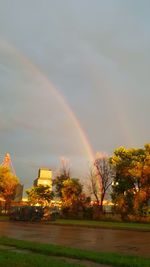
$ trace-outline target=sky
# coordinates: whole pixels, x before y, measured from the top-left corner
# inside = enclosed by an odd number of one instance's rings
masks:
[[[111,155],[116,148],[121,146],[132,147],[141,147],[150,141],[150,125],[149,121],[150,107],[149,103],[150,95],[150,18],[149,14],[150,0],[110,0],[106,1],[98,0],[22,0],[0,0],[0,161],[4,158],[5,153],[9,152],[17,175],[26,189],[33,185],[33,181],[37,176],[39,167],[47,167],[52,169],[55,174],[59,170],[61,157],[69,161],[72,176],[86,179],[89,166],[92,159],[98,151]]]

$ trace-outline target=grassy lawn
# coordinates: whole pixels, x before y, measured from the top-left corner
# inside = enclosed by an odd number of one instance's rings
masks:
[[[0,266],[3,267],[42,267],[40,266],[47,267],[74,267],[79,267],[84,266],[76,263],[68,263],[64,260],[58,258],[58,259],[51,256],[40,255],[34,254],[26,254],[3,250],[0,250]]]
[[[9,220],[9,216],[4,215],[0,215],[0,221],[8,221]]]
[[[57,219],[56,221],[46,222],[49,224],[66,225],[70,225],[90,227],[98,227],[102,228],[119,229],[136,230],[146,231],[150,231],[150,223],[142,223],[124,222],[117,222],[107,221],[81,220],[73,219],[75,220],[65,219]],[[0,221],[9,221],[9,216],[3,215],[0,216]]]
[[[116,229],[120,229],[137,230],[150,231],[150,223],[138,223],[122,222],[118,222],[102,221],[84,220],[76,220],[62,219],[58,219],[54,222],[48,222],[53,224],[68,225],[84,226],[91,227],[98,227]]]
[[[0,237],[0,244],[8,246],[12,246],[21,249],[26,249],[36,253],[37,254],[24,254],[20,253],[16,254],[16,252],[8,251],[4,251],[4,253],[0,253],[0,267],[6,266],[5,267],[9,266],[14,267],[26,267],[30,266],[34,267],[61,266],[80,266],[76,263],[71,263],[73,265],[69,265],[70,263],[64,263],[59,257],[71,258],[76,259],[80,259],[81,261],[81,266],[85,266],[83,265],[82,260],[88,260],[92,262],[101,263],[113,266],[124,267],[150,267],[150,258],[144,258],[135,256],[123,255],[116,253],[100,253],[96,252],[70,248],[62,246],[47,244],[42,244],[34,242],[13,239],[5,237]],[[53,256],[58,258],[50,258]],[[59,265],[60,263],[61,261],[61,265]],[[58,263],[56,261],[57,259]]]

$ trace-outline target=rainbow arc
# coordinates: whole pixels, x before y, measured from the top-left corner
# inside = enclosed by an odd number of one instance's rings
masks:
[[[31,73],[33,78],[37,81],[39,81],[39,77],[47,89],[51,91],[66,113],[70,118],[77,131],[78,135],[86,153],[87,157],[90,162],[94,160],[94,154],[91,146],[87,136],[81,125],[80,121],[77,118],[77,117],[73,111],[70,107],[66,99],[51,82],[45,74],[41,71],[39,67],[38,67],[28,58],[15,47],[9,43],[4,40],[0,40],[0,44],[4,50],[5,49],[9,53],[15,57],[22,65],[22,66],[26,66]]]

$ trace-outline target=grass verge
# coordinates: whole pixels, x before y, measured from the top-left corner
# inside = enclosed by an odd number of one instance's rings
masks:
[[[101,228],[119,229],[120,229],[144,231],[150,231],[150,223],[141,223],[123,222],[98,221],[82,220],[78,220],[60,219],[55,220],[57,221],[51,222],[47,222],[51,224],[64,225],[79,226]]]
[[[39,254],[53,256],[58,256],[83,260],[88,260],[93,262],[105,264],[117,267],[150,267],[150,258],[145,258],[134,256],[124,255],[116,253],[101,253],[90,251],[83,250],[61,246],[48,244],[43,244],[34,242],[19,240],[14,239],[6,237],[1,237],[0,240],[0,244],[2,244],[8,246],[12,246],[21,249],[26,249]],[[31,264],[32,267],[36,266],[36,267],[41,265],[33,265]],[[19,265],[15,265],[15,267],[21,266]],[[45,267],[48,265],[42,265]],[[2,266],[1,263],[0,261],[0,266]],[[12,267],[12,263],[10,266]],[[58,266],[60,265],[56,265],[54,266]]]
[[[47,267],[51,266],[52,267],[81,267],[84,266],[77,263],[68,263],[61,259],[47,256],[43,255],[30,254],[26,254],[3,250],[0,250],[0,266],[3,267],[32,267],[40,267],[42,266]]]
[[[9,216],[5,215],[0,215],[0,221],[9,221]]]
[[[145,231],[150,231],[150,223],[143,223],[125,222],[121,222],[103,221],[85,220],[81,220],[73,219],[75,220],[67,219],[58,219],[55,221],[50,221],[45,223],[49,224],[64,225],[79,226],[88,227],[99,228],[118,229],[132,230]],[[9,216],[2,215],[1,217],[0,215],[0,221],[9,221]]]

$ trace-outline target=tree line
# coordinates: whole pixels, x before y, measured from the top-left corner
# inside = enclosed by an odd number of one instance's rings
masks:
[[[134,148],[126,149],[123,147],[116,149],[113,156],[110,158],[110,162],[115,168],[115,175],[113,180],[112,189],[112,200],[114,204],[115,210],[121,214],[123,218],[130,214],[142,215],[147,212],[150,207],[150,144],[146,144],[143,148]]]
[[[112,211],[121,215],[122,219],[126,218],[131,214],[141,216],[149,212],[150,200],[150,144],[146,144],[143,148],[130,148],[120,147],[115,150],[112,156],[108,157],[107,155],[100,153],[97,154],[94,161],[89,168],[89,174],[84,180],[88,181],[88,191],[83,185],[80,179],[71,177],[71,172],[69,166],[65,164],[62,165],[59,171],[53,180],[53,192],[50,187],[41,185],[30,188],[27,193],[29,204],[34,205],[38,203],[45,206],[50,205],[52,199],[56,197],[61,200],[61,211],[64,216],[77,217],[83,216],[84,213],[88,217],[93,210],[91,209],[96,208],[101,214],[104,213],[104,200],[106,199],[106,195],[110,197],[113,204]],[[8,206],[13,199],[16,187],[19,182],[18,178],[12,174],[8,168],[0,166],[0,195],[6,202]],[[91,207],[91,199],[94,199],[94,205]]]

